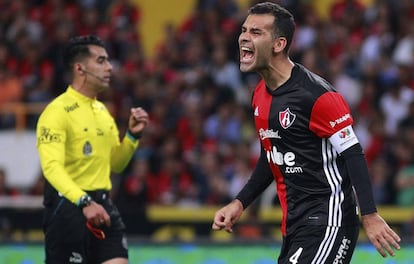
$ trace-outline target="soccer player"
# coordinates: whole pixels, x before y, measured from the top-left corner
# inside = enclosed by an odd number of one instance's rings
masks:
[[[362,216],[362,224],[369,239],[383,257],[395,255],[393,248],[400,249],[398,236],[378,214],[373,198],[368,171],[363,151],[353,130],[353,120],[349,107],[342,96],[326,81],[297,63],[291,61],[288,54],[295,28],[294,18],[285,8],[273,3],[266,2],[257,4],[250,8],[248,15],[243,24],[239,38],[240,56],[240,71],[245,72],[257,72],[262,78],[255,89],[252,98],[252,105],[257,132],[261,143],[261,155],[251,177],[232,202],[215,212],[212,229],[232,232],[232,226],[240,217],[245,209],[275,180],[283,216],[281,226],[284,242],[277,262],[285,264],[350,263],[357,240],[359,231],[359,210]]]
[[[44,194],[45,218],[44,226],[46,263],[89,263],[128,264],[128,248],[124,232],[125,226],[117,209],[109,197],[111,186],[110,171],[119,173],[127,166],[137,148],[141,134],[148,123],[148,114],[143,108],[131,108],[127,132],[121,141],[116,123],[103,103],[97,99],[98,94],[110,86],[112,67],[102,40],[95,36],[79,36],[71,39],[65,49],[63,59],[74,78],[66,91],[52,101],[41,114],[37,126],[37,146],[43,172],[46,179]]]

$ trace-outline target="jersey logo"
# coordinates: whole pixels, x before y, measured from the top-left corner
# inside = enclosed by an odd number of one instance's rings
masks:
[[[259,110],[257,105],[254,111],[254,116],[259,116]]]
[[[339,134],[339,137],[343,139],[344,139],[350,136],[351,134],[350,130],[348,128],[344,128],[346,129],[341,130]]]
[[[67,106],[64,107],[64,109],[65,111],[69,113],[70,112],[76,110],[78,107],[79,109],[79,104],[76,102],[71,105]]]
[[[344,122],[350,118],[351,118],[351,115],[348,113],[339,118],[334,121],[329,121],[330,124],[333,129],[336,125],[341,123]]]
[[[86,156],[90,156],[92,153],[92,146],[89,141],[86,141],[83,147],[83,154]]]
[[[333,264],[336,264],[343,263],[343,259],[344,261],[348,252],[349,246],[350,248],[351,241],[352,240],[348,239],[344,236],[342,240],[341,244],[334,260]]]
[[[69,261],[71,263],[82,263],[83,261],[82,255],[81,254],[76,252],[72,252],[72,256],[70,256]]]
[[[286,110],[279,112],[279,121],[282,127],[285,129],[289,128],[293,123],[296,117],[296,114],[293,114],[288,107]]]
[[[50,128],[42,127],[40,129],[40,134],[38,138],[39,143],[41,144],[54,143],[52,142],[57,143],[61,142],[61,135],[57,133],[52,133]]]
[[[278,130],[277,131],[273,131],[273,129],[268,129],[264,130],[263,128],[260,128],[259,131],[260,138],[263,140],[267,138],[272,138],[281,139],[281,137]]]
[[[276,146],[272,146],[274,147],[271,149],[266,151],[266,153],[267,159],[269,164],[272,163],[278,166],[285,166],[284,174],[299,174],[303,173],[303,169],[299,166],[295,166],[296,162],[296,160],[295,162],[296,157],[295,153],[289,151],[285,153],[279,152]]]
[[[97,128],[97,136],[103,136],[104,134],[103,130],[99,128]]]

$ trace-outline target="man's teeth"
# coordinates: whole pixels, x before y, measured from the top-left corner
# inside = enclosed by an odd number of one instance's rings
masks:
[[[252,49],[245,47],[240,48],[244,51],[251,52],[251,50]]]

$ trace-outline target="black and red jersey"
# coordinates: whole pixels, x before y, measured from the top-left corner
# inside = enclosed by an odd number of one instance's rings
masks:
[[[300,225],[322,225],[335,226],[354,225],[358,223],[356,203],[351,182],[343,159],[339,153],[358,142],[352,128],[353,121],[349,106],[341,95],[326,81],[299,64],[295,64],[290,79],[285,83],[273,91],[267,88],[263,80],[258,84],[253,94],[252,103],[255,124],[262,148],[262,153],[254,173],[260,173],[262,177],[269,178],[276,181],[277,191],[283,212],[282,233],[286,234]]]

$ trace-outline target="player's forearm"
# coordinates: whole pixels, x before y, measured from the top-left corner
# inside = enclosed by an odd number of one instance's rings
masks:
[[[366,215],[377,212],[377,210],[373,196],[372,187],[366,162],[365,157],[361,148],[360,144],[357,144],[341,153],[344,157],[346,164],[347,169],[350,176],[351,182],[355,189],[356,193],[359,203],[360,210],[362,215]]]

